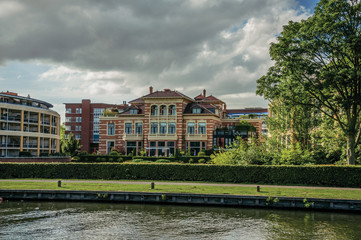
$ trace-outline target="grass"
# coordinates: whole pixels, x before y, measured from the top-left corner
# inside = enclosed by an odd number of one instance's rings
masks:
[[[257,192],[255,187],[231,186],[211,186],[197,185],[197,183],[190,185],[163,185],[158,183],[155,185],[155,189],[150,189],[150,185],[146,184],[124,184],[120,181],[117,183],[104,182],[100,183],[80,182],[70,182],[62,181],[62,186],[59,188],[56,180],[49,182],[35,182],[31,180],[24,180],[19,182],[3,181],[0,182],[0,189],[43,190],[72,190],[95,191],[110,191],[133,192],[151,192],[174,193],[212,194],[245,195],[263,196],[286,197],[317,198],[348,199],[361,200],[361,190],[339,189],[321,189],[299,188],[294,188],[261,187],[261,191]]]

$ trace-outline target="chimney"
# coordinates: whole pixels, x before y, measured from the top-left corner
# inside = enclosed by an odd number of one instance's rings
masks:
[[[206,97],[206,89],[204,89],[203,92],[203,96]]]
[[[153,87],[151,85],[149,88],[150,94],[154,93],[153,92]]]

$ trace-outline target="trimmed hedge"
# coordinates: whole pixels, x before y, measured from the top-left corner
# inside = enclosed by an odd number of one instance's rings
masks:
[[[81,163],[48,163],[44,164],[40,163],[0,163],[0,178],[4,179],[15,178],[39,178],[62,179],[106,179],[110,180],[125,179],[160,180],[195,181],[227,182],[240,183],[266,184],[293,185],[301,185],[351,187],[361,187],[361,166],[243,166],[191,164],[135,164],[101,163],[97,164]]]
[[[100,162],[117,162],[113,160],[119,158],[122,158],[122,160],[118,162],[122,162],[132,160],[132,158],[137,159],[142,159],[145,161],[152,161],[154,162],[160,159],[166,159],[170,161],[171,162],[198,163],[200,159],[204,159],[206,163],[207,162],[210,162],[210,157],[208,156],[201,156],[181,157],[176,158],[172,157],[148,157],[144,156],[144,157],[140,156],[136,156],[132,157],[133,156],[119,155],[92,155],[90,154],[86,155],[78,155],[79,159],[75,161],[80,162],[89,162],[93,163]],[[109,160],[112,159],[113,161]],[[189,160],[192,159],[191,161]]]

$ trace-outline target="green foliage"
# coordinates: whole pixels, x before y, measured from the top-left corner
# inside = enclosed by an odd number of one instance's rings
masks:
[[[200,159],[199,158],[198,163],[202,164],[206,163],[206,161],[203,157],[202,159]]]
[[[361,96],[360,92],[361,86],[361,15],[361,2],[357,0],[320,0],[313,15],[309,18],[300,22],[290,22],[284,28],[282,34],[277,38],[278,42],[271,45],[270,54],[275,63],[269,70],[266,75],[257,80],[257,94],[262,95],[270,101],[279,100],[288,106],[309,107],[313,111],[318,111],[323,119],[327,118],[337,123],[346,140],[346,147],[345,151],[348,164],[355,164],[356,158],[355,150],[360,143],[361,129]],[[299,114],[303,112],[294,111]]]
[[[68,135],[68,139],[64,139],[62,142],[61,147],[62,154],[63,153],[67,155],[72,156],[72,157],[77,155],[81,147],[79,140],[75,139],[74,135],[71,133]]]
[[[198,154],[198,156],[206,156],[205,152],[204,151],[200,151]]]
[[[240,165],[257,165],[270,164],[274,156],[271,152],[267,151],[265,144],[259,142],[252,138],[249,142],[241,138],[239,138],[233,142],[231,146],[229,146],[222,150],[218,153],[211,155],[212,162],[215,164]]]
[[[275,165],[301,165],[312,164],[315,162],[310,151],[301,149],[300,144],[295,144],[294,146],[290,148],[286,148],[282,150],[281,155],[279,158],[275,158],[272,163]]]
[[[224,182],[264,184],[268,184],[291,185],[289,184],[304,185],[350,187],[361,187],[361,166],[241,166],[219,165],[193,164],[141,164],[133,163],[129,164],[109,163],[99,163],[95,164],[81,163],[0,163],[0,179],[28,178],[70,179],[106,179],[110,180],[123,179],[156,180],[199,181]]]
[[[159,159],[154,162],[158,163],[170,163],[170,160],[166,159]]]
[[[109,155],[113,156],[117,156],[120,154],[116,151],[111,151]]]
[[[240,120],[240,121],[235,127],[235,131],[241,132],[239,131],[255,132],[256,130],[256,128],[249,122],[244,120]]]

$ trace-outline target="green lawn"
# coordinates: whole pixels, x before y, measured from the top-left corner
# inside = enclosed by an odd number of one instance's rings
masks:
[[[153,192],[176,193],[212,194],[246,195],[272,196],[277,197],[290,197],[313,198],[325,198],[361,200],[361,190],[318,189],[300,188],[291,188],[262,187],[260,192],[257,192],[255,187],[225,186],[208,186],[193,184],[195,185],[166,185],[156,184],[154,189],[150,189],[150,185],[146,184],[122,184],[121,181],[119,183],[102,183],[66,182],[62,181],[62,186],[60,189],[57,185],[57,181],[51,182],[34,182],[30,180],[26,180],[19,182],[13,182],[9,181],[0,182],[0,189],[14,189],[59,190],[73,190],[96,191],[114,191],[137,192]]]

